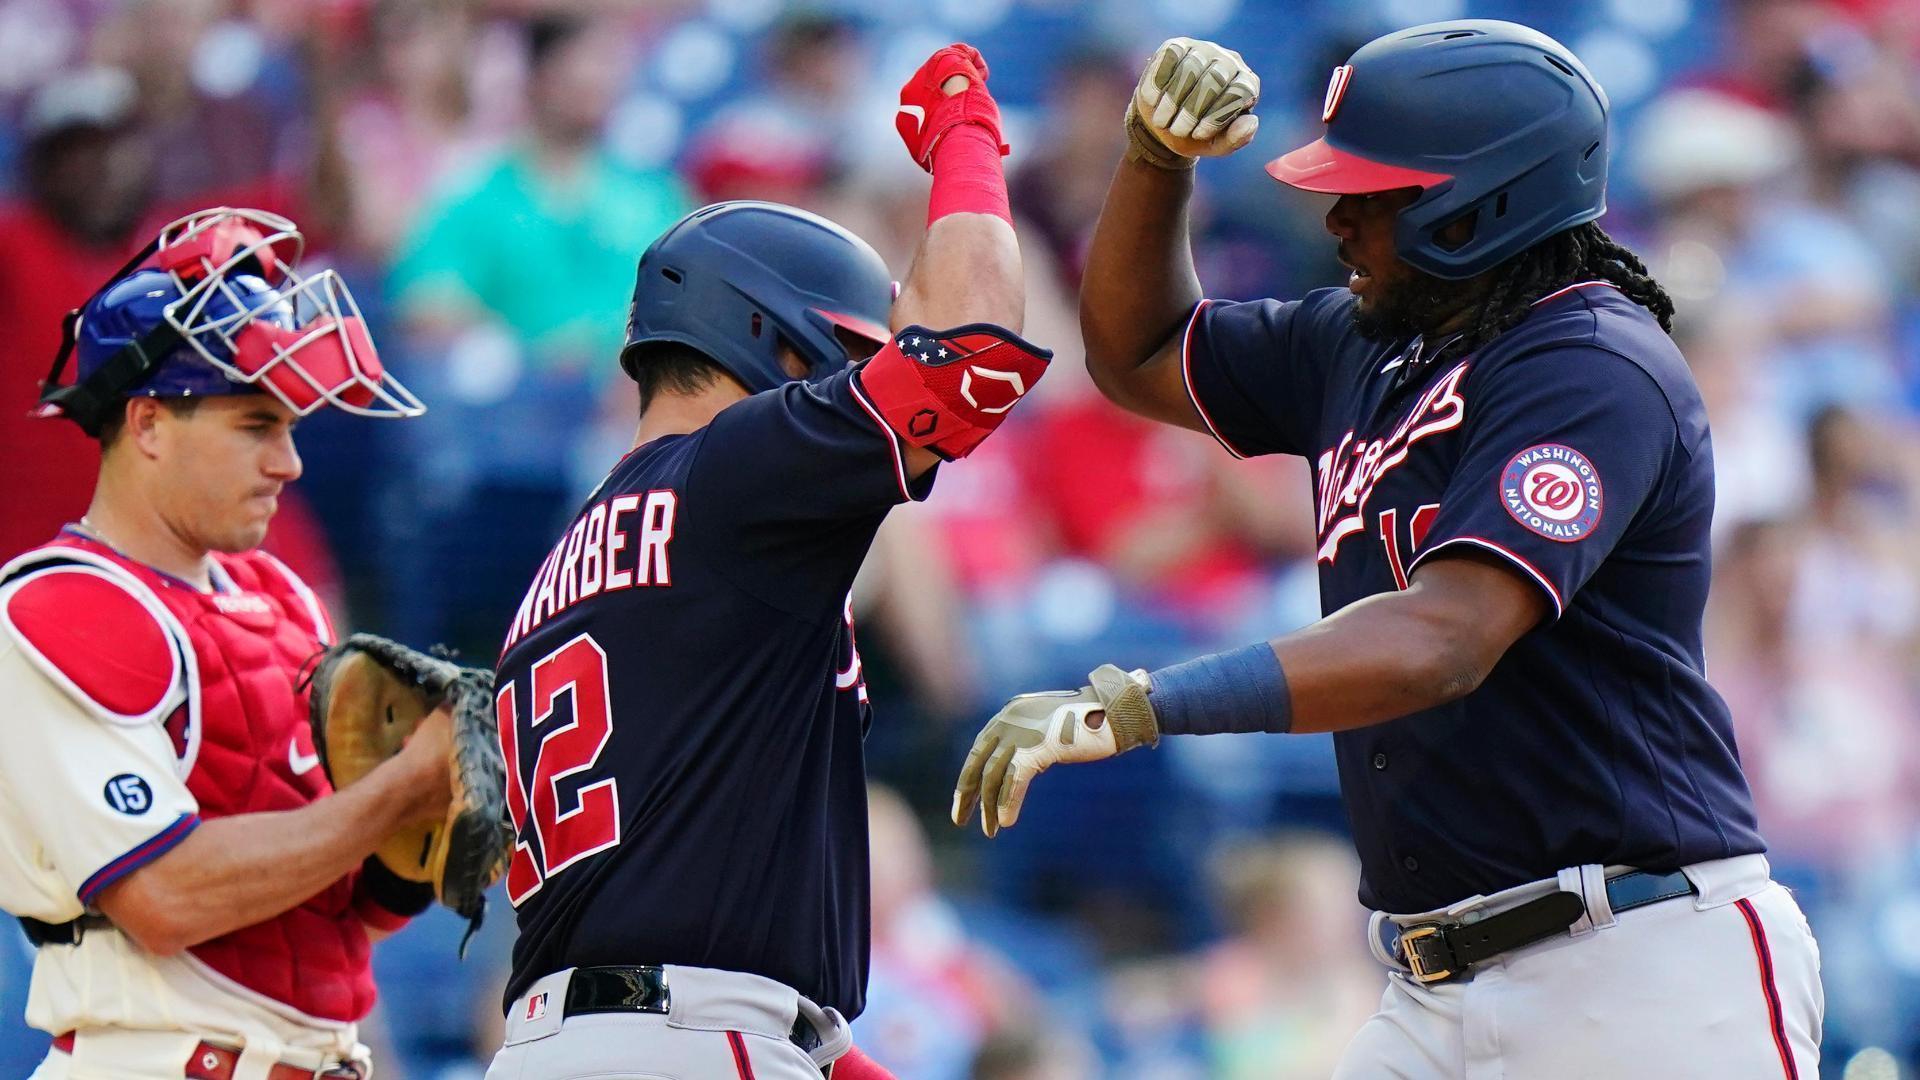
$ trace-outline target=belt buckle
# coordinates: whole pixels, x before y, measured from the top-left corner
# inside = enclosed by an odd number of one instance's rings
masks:
[[[1441,924],[1426,924],[1402,930],[1398,938],[1399,949],[1414,981],[1423,984],[1433,983],[1453,977],[1457,972],[1451,968],[1429,969],[1425,960],[1413,943],[1432,937],[1437,937],[1445,927]]]

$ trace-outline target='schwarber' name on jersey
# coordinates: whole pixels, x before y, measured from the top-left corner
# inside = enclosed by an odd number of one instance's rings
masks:
[[[546,557],[518,610],[502,651],[553,616],[575,604],[602,593],[635,587],[670,586],[669,546],[673,537],[678,495],[671,489],[662,489],[640,494],[623,494],[597,502],[577,520]]]

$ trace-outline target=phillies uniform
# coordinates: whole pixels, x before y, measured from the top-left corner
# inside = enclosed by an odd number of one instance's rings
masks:
[[[300,666],[333,636],[326,614],[309,589],[284,565],[265,552],[212,556],[214,589],[204,593],[71,528],[0,570],[0,691],[10,712],[0,740],[0,907],[21,919],[39,944],[27,1008],[27,1022],[58,1037],[38,1076],[263,1076],[276,1064],[317,1071],[366,1060],[355,1029],[374,1001],[366,927],[395,929],[404,922],[361,892],[356,871],[278,916],[164,957],[148,953],[92,910],[99,892],[170,850],[207,818],[297,808],[330,793],[308,731]]]
[[[1621,1076],[1623,1046],[1658,1075],[1741,1078],[1815,1076],[1822,1003],[1815,944],[1792,897],[1770,881],[1726,706],[1704,678],[1700,618],[1709,583],[1712,458],[1705,408],[1681,354],[1647,311],[1604,282],[1578,282],[1543,298],[1521,324],[1467,355],[1450,340],[1378,343],[1354,331],[1348,289],[1314,291],[1298,302],[1201,303],[1185,331],[1183,361],[1189,393],[1211,432],[1235,455],[1297,453],[1312,463],[1323,612],[1407,586],[1420,564],[1440,553],[1470,552],[1505,563],[1541,590],[1549,618],[1514,644],[1477,690],[1452,703],[1334,736],[1346,807],[1363,869],[1359,896],[1374,914],[1373,951],[1395,969],[1380,1013],[1358,1035],[1340,1076],[1546,1076]],[[1472,978],[1426,981],[1398,927],[1438,919],[1474,921],[1555,890],[1585,898],[1573,932],[1475,964]],[[1554,1017],[1570,1010],[1616,1022],[1580,1026],[1593,1047],[1567,1037]],[[1426,1071],[1400,1072],[1417,1053],[1431,1054]]]

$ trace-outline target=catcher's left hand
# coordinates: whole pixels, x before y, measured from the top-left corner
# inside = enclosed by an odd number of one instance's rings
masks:
[[[1149,682],[1144,670],[1128,672],[1107,663],[1089,673],[1090,684],[1078,691],[1041,692],[1015,696],[988,722],[976,738],[956,784],[950,815],[954,825],[962,825],[978,802],[983,832],[989,837],[1016,822],[1031,779],[1055,764],[1093,761],[1114,756],[1141,745],[1157,745],[1159,728],[1148,699]]]
[[[315,748],[336,791],[351,785],[397,754],[426,716],[443,705],[451,711],[452,731],[448,765],[452,799],[444,818],[407,826],[382,842],[373,856],[399,879],[431,884],[442,903],[476,924],[484,910],[484,892],[504,874],[514,841],[505,808],[505,768],[499,745],[491,671],[464,668],[372,634],[356,634],[320,655],[311,677],[310,719]]]

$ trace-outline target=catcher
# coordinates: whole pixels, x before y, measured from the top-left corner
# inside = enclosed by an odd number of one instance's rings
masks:
[[[330,272],[302,276],[296,269],[302,238],[291,222],[260,212],[219,208],[175,221],[75,314],[42,396],[41,414],[73,420],[102,444],[100,473],[88,512],[47,544],[0,567],[0,693],[10,712],[0,732],[0,907],[18,918],[37,950],[26,1020],[55,1038],[35,1077],[363,1078],[370,1069],[355,1026],[375,1000],[368,947],[435,899],[434,868],[446,868],[445,898],[469,909],[497,859],[498,777],[455,746],[493,741],[485,679],[360,637],[323,657],[313,681],[328,747],[315,746],[302,670],[334,637],[326,611],[286,565],[260,550],[280,490],[302,472],[290,434],[298,417],[328,405],[371,416],[417,416],[422,406],[381,365],[345,286]],[[495,839],[492,861],[461,846],[476,832]],[[369,857],[396,833],[407,849]],[[78,359],[75,380],[60,383],[70,353]],[[320,750],[341,770],[331,783]]]

